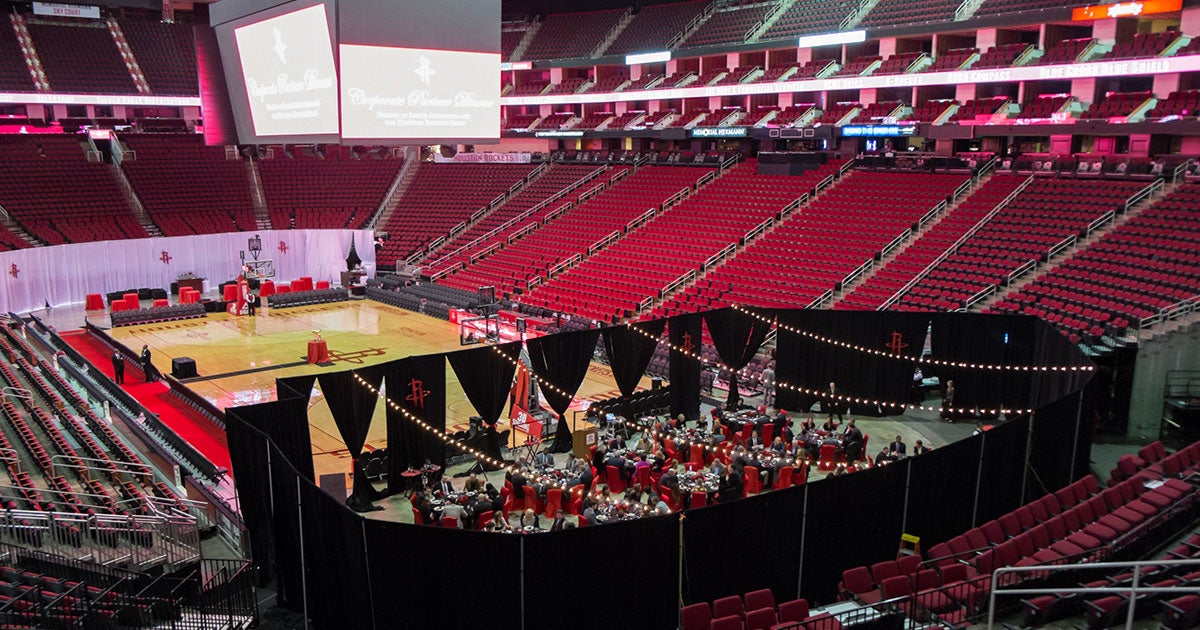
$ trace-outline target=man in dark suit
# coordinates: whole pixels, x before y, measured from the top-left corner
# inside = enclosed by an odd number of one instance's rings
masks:
[[[565,524],[565,517],[561,509],[557,511],[549,529],[551,532],[561,531]]]
[[[115,351],[111,357],[114,370],[114,381],[118,384],[124,384],[124,376],[125,362],[119,351]]]
[[[144,344],[141,353],[140,358],[143,371],[146,382],[154,382],[158,380],[158,376],[157,371],[153,365],[152,361],[151,352],[146,344]]]
[[[889,452],[893,454],[893,455],[902,456],[906,454],[906,445],[902,440],[901,436],[897,435],[894,440],[889,446]]]
[[[838,399],[840,392],[837,388],[835,382],[830,382],[829,387],[824,393],[824,398],[822,401],[822,408],[826,411],[829,420],[832,420],[834,415],[836,415],[840,424],[843,420],[842,401]]]
[[[860,429],[858,429],[853,418],[848,421],[847,426],[843,435],[843,445],[846,455],[847,461],[852,462],[858,461],[862,457],[863,441],[863,435]]]
[[[451,481],[447,478],[443,477],[438,483],[434,490],[440,492],[444,495],[455,492],[454,488]]]
[[[717,501],[720,503],[725,503],[742,498],[744,481],[741,474],[731,468],[722,479],[718,493]]]
[[[951,423],[955,421],[955,412],[953,408],[956,394],[953,380],[947,380],[944,389],[942,406],[940,412],[941,418]]]
[[[256,308],[260,305],[260,298],[256,293],[250,292],[247,297],[247,315],[251,317],[255,316],[256,312]]]

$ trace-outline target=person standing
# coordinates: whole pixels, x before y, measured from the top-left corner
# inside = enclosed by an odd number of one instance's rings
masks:
[[[256,309],[260,303],[260,298],[256,293],[250,292],[247,297],[247,316],[254,317],[256,313]]]
[[[822,408],[826,411],[829,420],[832,420],[833,416],[837,415],[839,424],[843,422],[843,413],[841,403],[839,399],[840,393],[834,382],[830,382],[828,390],[824,394],[825,398],[822,402]]]
[[[940,414],[942,419],[952,423],[955,421],[955,413],[953,409],[956,394],[953,380],[947,380],[943,394],[943,400]]]
[[[157,380],[157,376],[152,361],[151,353],[148,347],[148,345],[144,344],[140,356],[141,364],[145,379],[146,382],[153,382]]]
[[[119,351],[115,351],[111,357],[114,370],[114,379],[117,384],[124,384],[124,371],[125,365],[124,360]]]
[[[762,371],[761,376],[761,382],[763,386],[763,404],[769,407],[774,405],[775,397],[775,372],[773,368],[773,362],[769,362]]]

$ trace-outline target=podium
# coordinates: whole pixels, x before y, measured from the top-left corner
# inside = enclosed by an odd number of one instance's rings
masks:
[[[585,458],[585,461],[590,461],[591,454],[589,449],[598,445],[598,428],[594,427],[576,429],[572,434],[572,452],[578,457]]]

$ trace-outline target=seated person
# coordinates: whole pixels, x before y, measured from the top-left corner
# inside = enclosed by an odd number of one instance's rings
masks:
[[[809,432],[816,429],[815,421],[812,416],[810,416],[801,422],[800,429],[801,433]]]
[[[780,436],[776,436],[770,448],[772,452],[778,455],[783,455],[786,453],[787,447],[782,437]]]
[[[894,441],[889,445],[888,450],[895,455],[902,456],[906,454],[906,446],[900,435],[897,435]]]
[[[491,528],[491,531],[504,532],[512,531],[512,527],[505,518],[504,513],[500,510],[496,510],[493,515],[492,519],[489,524]]]
[[[913,452],[913,456],[920,455],[926,453],[931,449],[923,444],[922,440],[919,439],[915,441]]]
[[[484,490],[484,482],[473,472],[464,483],[463,490],[466,492],[478,492]]]
[[[831,434],[837,431],[838,425],[834,422],[832,418],[828,418],[821,427],[821,429]]]
[[[520,517],[517,526],[522,528],[531,526],[536,528],[540,526],[539,518],[536,512],[532,508],[528,508]]]
[[[756,447],[760,447],[764,446],[757,427],[752,432],[750,438],[746,440],[745,447],[748,449],[752,449]]]

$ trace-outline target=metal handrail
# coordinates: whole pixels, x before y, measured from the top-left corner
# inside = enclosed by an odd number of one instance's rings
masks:
[[[621,231],[614,231],[588,247],[587,252],[589,256],[600,250],[619,239],[621,235]]]
[[[575,264],[579,263],[582,259],[582,255],[577,253],[569,258],[555,265],[548,270],[547,277],[551,278],[568,269]]]
[[[665,299],[666,295],[670,293],[686,283],[695,279],[697,274],[695,270],[690,270],[659,290],[659,299]]]
[[[880,261],[887,256],[913,234],[913,230],[911,228],[906,230],[895,238],[881,250],[879,257]]]
[[[1135,204],[1163,189],[1164,185],[1163,179],[1156,179],[1153,183],[1131,196],[1124,204],[1124,211],[1126,212]]]
[[[886,310],[896,303],[910,290],[950,256],[954,254],[985,225],[1010,203],[1034,181],[1034,177],[1030,175],[1017,187],[974,225],[933,261],[876,309],[879,310]]]
[[[947,207],[946,202],[942,201],[937,204],[924,214],[918,222],[918,228],[923,227],[943,210]]]
[[[732,254],[736,249],[736,244],[731,243],[727,246],[711,256],[703,262],[702,270],[706,271],[713,266],[717,264]]]
[[[1004,589],[1003,593],[1009,595],[1049,595],[1107,593],[1117,594],[1128,593],[1131,603],[1128,608],[1125,628],[1132,628],[1136,606],[1131,604],[1141,593],[1195,593],[1195,588],[1186,586],[1166,587],[1140,587],[1139,583],[1143,567],[1183,567],[1200,565],[1200,559],[1186,559],[1172,560],[1161,559],[1127,562],[1094,562],[1069,564],[1002,567],[995,569],[990,578],[989,600],[987,620],[987,629],[995,628],[996,600],[998,589],[1005,587],[1001,576],[1025,573],[1034,573],[1043,575],[1064,570],[1122,570],[1133,569],[1129,586],[1057,588],[1030,588]]]
[[[827,290],[818,297],[808,304],[805,308],[810,309],[817,309],[832,300],[834,293],[832,289]]]
[[[1062,240],[1053,246],[1047,251],[1046,260],[1052,258],[1067,249],[1073,246],[1078,241],[1078,235],[1072,234]]]
[[[1115,210],[1110,210],[1100,217],[1092,221],[1087,227],[1085,232],[1088,236],[1095,230],[1107,223],[1115,219],[1116,214]]]
[[[972,307],[972,306],[996,293],[999,288],[995,285],[990,285],[975,294],[963,302],[963,311]]]
[[[1033,258],[1020,265],[1006,276],[1005,286],[1010,286],[1017,279],[1030,270],[1036,267],[1040,259]]]
[[[629,222],[624,228],[624,232],[627,233],[649,221],[657,215],[659,209],[651,207],[645,212]]]
[[[56,454],[51,457],[51,467],[56,470],[59,466],[74,470],[90,470],[106,472],[124,473],[136,476],[153,477],[153,470],[149,465],[138,462],[130,462],[83,457],[76,455],[70,455]],[[73,460],[84,462],[93,462],[108,465],[104,467],[94,467],[56,461],[64,459],[68,461]],[[129,469],[121,469],[120,466],[127,466]],[[141,470],[132,469],[137,468]]]
[[[1139,331],[1150,327],[1161,322],[1175,319],[1182,315],[1191,313],[1200,310],[1200,295],[1198,295],[1175,303],[1161,309],[1155,314],[1139,320],[1138,325]]]

